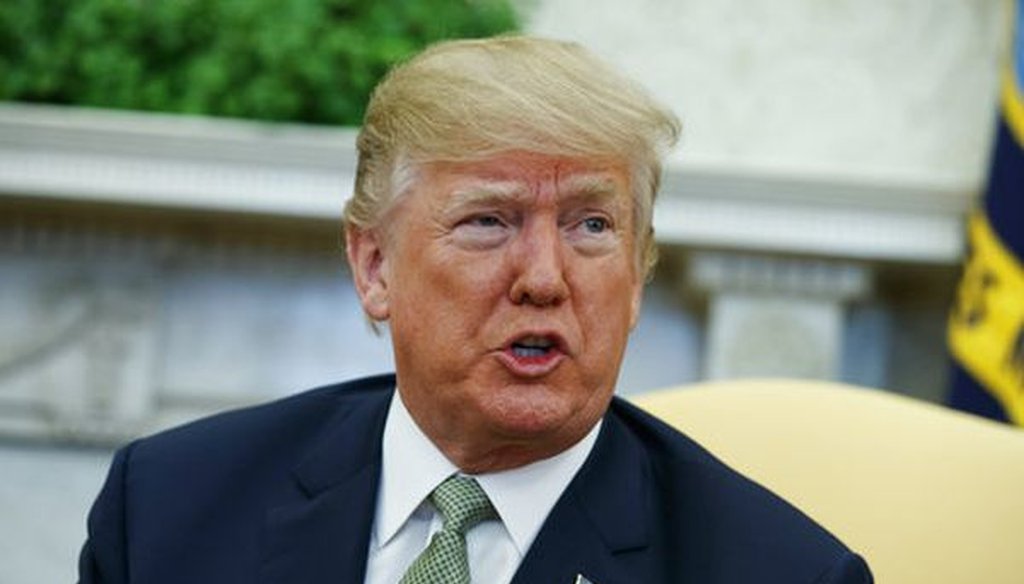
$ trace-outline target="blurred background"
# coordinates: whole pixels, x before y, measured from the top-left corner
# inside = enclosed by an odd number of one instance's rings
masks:
[[[965,218],[984,190],[996,125],[1000,66],[1008,44],[1009,3],[996,0],[471,0],[7,0],[0,5],[0,474],[0,582],[72,582],[88,506],[101,485],[113,447],[133,437],[230,407],[271,399],[315,386],[392,368],[389,342],[369,332],[348,279],[340,242],[339,217],[354,176],[354,138],[369,91],[389,65],[437,39],[520,31],[580,41],[639,80],[682,118],[685,133],[667,168],[654,220],[662,258],[620,376],[619,393],[626,395],[699,380],[741,377],[792,377],[839,380],[943,403],[949,390],[951,362],[944,339],[965,248]]]

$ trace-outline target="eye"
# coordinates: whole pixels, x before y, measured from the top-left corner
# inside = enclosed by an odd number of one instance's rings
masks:
[[[503,223],[500,217],[493,215],[480,215],[471,218],[465,222],[468,224],[477,227],[499,227],[503,225]]]
[[[512,229],[514,219],[497,212],[484,212],[477,214],[467,214],[456,222],[451,232],[455,243],[468,249],[488,249],[498,246],[507,239]]]
[[[605,218],[597,216],[592,216],[584,219],[581,224],[588,233],[599,234],[607,231],[610,227],[610,222]]]

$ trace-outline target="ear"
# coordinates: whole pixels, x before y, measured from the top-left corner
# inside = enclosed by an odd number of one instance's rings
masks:
[[[366,229],[350,226],[346,230],[346,252],[358,295],[364,310],[369,317],[377,321],[387,320],[389,316],[389,279],[383,237],[377,230]]]
[[[630,302],[630,330],[632,331],[636,326],[639,319],[642,303],[642,297],[645,284],[645,279],[639,276],[633,286]]]

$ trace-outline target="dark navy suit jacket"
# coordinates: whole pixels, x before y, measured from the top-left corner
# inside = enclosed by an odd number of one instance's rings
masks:
[[[88,537],[79,561],[82,584],[284,584],[359,584],[363,582],[381,463],[381,436],[395,378],[384,376],[318,389],[266,405],[219,415],[131,443],[116,454],[107,480],[89,516]],[[596,584],[723,583],[811,584],[872,582],[866,564],[821,527],[771,493],[729,469],[691,440],[618,398],[611,404],[593,451],[553,509],[516,574],[513,584],[571,584],[579,573]]]

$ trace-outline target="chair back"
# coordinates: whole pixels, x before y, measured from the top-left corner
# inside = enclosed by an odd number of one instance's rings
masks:
[[[796,505],[866,558],[880,584],[1024,584],[1024,431],[887,392],[828,382],[785,380],[715,382],[675,388],[634,397],[632,401],[701,443],[730,465]]]

